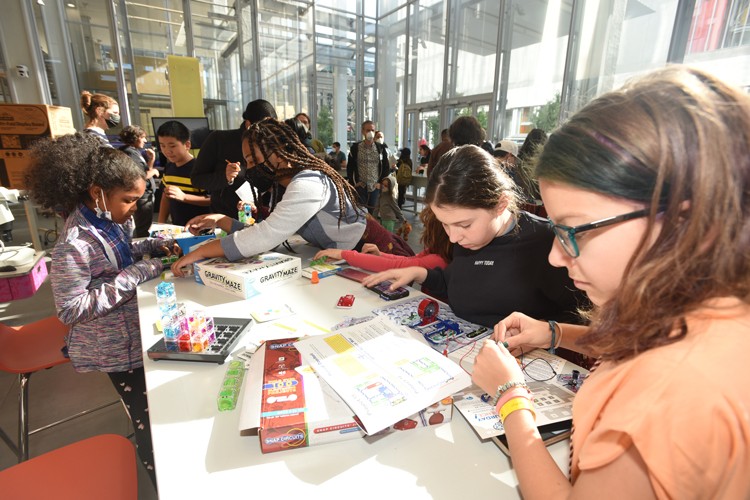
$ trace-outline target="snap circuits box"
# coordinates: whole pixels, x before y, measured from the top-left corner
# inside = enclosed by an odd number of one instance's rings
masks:
[[[214,258],[196,262],[194,266],[194,273],[196,281],[207,286],[230,293],[243,299],[247,299],[259,294],[264,290],[299,278],[301,273],[301,258],[290,256],[274,252],[268,252],[237,261],[230,262],[223,258]]]
[[[21,104],[0,104],[0,185],[10,188],[25,189],[24,176],[30,161],[30,149],[34,142],[47,137],[55,138],[63,135],[72,134],[76,132],[70,108],[57,106]]]
[[[256,434],[260,437],[261,451],[267,453],[362,437],[366,434],[361,430],[348,406],[340,399],[328,384],[317,376],[309,366],[302,366],[301,355],[294,346],[296,338],[268,341],[253,356],[248,381],[263,381],[257,384],[248,383],[244,400],[250,404],[247,414],[249,418],[244,424],[241,416],[240,427],[241,434]]]
[[[259,435],[262,453],[268,453],[358,438],[374,439],[386,433],[409,430],[449,422],[452,417],[453,401],[450,396],[415,414],[400,421],[372,436],[367,436],[360,426],[356,417],[348,406],[323,379],[319,378],[309,366],[303,366],[300,354],[294,346],[297,338],[268,341],[254,354],[248,375],[248,382],[244,388],[242,413],[240,419],[240,435]]]

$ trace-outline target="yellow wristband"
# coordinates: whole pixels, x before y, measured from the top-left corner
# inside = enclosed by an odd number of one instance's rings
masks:
[[[505,419],[512,413],[518,410],[529,410],[535,419],[535,414],[533,404],[528,398],[524,397],[516,397],[511,399],[503,405],[500,409],[500,413],[501,423],[505,424],[504,423]]]

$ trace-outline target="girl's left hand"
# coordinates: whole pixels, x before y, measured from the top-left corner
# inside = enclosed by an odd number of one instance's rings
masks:
[[[506,348],[490,339],[486,339],[483,346],[475,360],[472,376],[472,381],[486,392],[492,396],[496,393],[498,387],[510,381],[524,381],[524,376],[517,360]]]

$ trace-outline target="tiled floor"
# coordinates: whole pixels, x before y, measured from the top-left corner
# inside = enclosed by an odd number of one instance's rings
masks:
[[[29,386],[29,412],[30,428],[35,429],[87,409],[118,401],[118,397],[107,376],[102,373],[76,373],[69,363],[32,375]],[[98,434],[111,433],[127,436],[132,432],[129,421],[122,406],[118,403],[32,435],[29,440],[31,457]],[[0,304],[0,322],[13,326],[22,325],[55,314],[54,304],[48,279],[32,298]],[[18,383],[15,375],[0,372],[0,427],[15,441],[17,433]],[[13,240],[6,245],[21,245],[31,240],[24,212],[20,205],[11,207],[16,218],[12,232]],[[139,466],[138,477],[139,500],[157,499],[157,495],[143,467]],[[422,250],[418,240],[423,229],[417,214],[404,211],[405,216],[414,226],[408,241],[416,252]],[[16,457],[4,443],[0,441],[0,470],[16,464]],[[40,217],[40,227],[51,229],[54,225],[54,220]]]

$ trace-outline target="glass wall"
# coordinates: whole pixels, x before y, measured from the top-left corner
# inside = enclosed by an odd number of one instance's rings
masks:
[[[310,93],[314,76],[314,59],[313,20],[311,8],[300,8],[295,4],[273,0],[260,0],[258,9],[259,27],[258,35],[260,55],[260,72],[262,76],[261,86],[264,90],[264,98],[274,104],[280,119],[292,118],[296,113],[303,112],[310,114]]]
[[[237,127],[245,103],[261,97],[273,103],[282,119],[303,111],[312,116],[313,133],[327,146],[335,140],[347,144],[360,139],[361,121],[375,119],[390,146],[415,148],[421,139],[434,146],[441,130],[460,114],[474,114],[487,129],[490,142],[507,137],[520,141],[531,128],[540,127],[548,131],[595,96],[616,87],[629,78],[670,62],[683,62],[702,67],[737,85],[750,87],[750,0],[602,0],[596,3],[579,0],[275,0],[85,0],[33,3],[40,56],[47,73],[49,101],[77,110],[80,91],[102,92],[118,99],[129,115],[128,121],[151,129],[151,117],[172,115],[166,58],[170,55],[196,57],[200,64],[204,110],[213,129]],[[8,100],[13,84],[0,76],[0,99]]]
[[[412,147],[411,141],[404,136],[405,75],[407,51],[407,22],[406,9],[400,9],[380,19],[378,26],[378,34],[377,55],[378,59],[377,86],[377,103],[378,128],[383,131],[386,143],[396,149],[403,147]]]
[[[359,128],[355,121],[355,101],[357,61],[356,54],[356,30],[357,15],[324,7],[317,7],[315,11],[316,102],[317,116],[315,133],[317,138],[326,146],[330,146],[334,141],[341,143],[343,151],[348,152],[348,144],[356,139]]]

